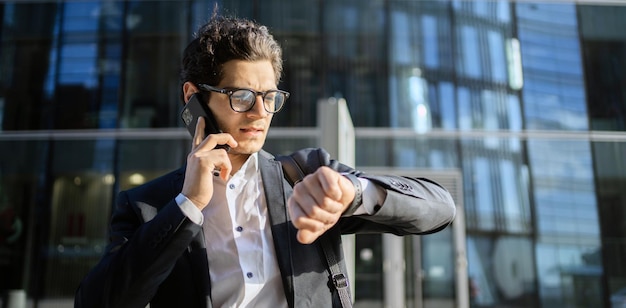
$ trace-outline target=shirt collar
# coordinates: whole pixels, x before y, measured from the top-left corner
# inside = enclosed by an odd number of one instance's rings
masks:
[[[258,172],[258,152],[254,152],[256,153],[251,154],[241,167],[233,176],[233,178],[239,178],[241,177],[245,178],[249,178]]]

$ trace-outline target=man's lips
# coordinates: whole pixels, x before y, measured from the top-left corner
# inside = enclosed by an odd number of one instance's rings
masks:
[[[249,127],[244,127],[246,128],[241,128],[240,131],[242,131],[244,133],[256,134],[260,134],[264,132],[264,130],[263,128]]]

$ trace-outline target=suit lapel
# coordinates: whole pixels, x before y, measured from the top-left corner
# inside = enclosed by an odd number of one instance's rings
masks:
[[[291,225],[288,216],[286,204],[286,197],[282,171],[280,164],[276,161],[264,150],[259,153],[259,166],[260,167],[271,226],[272,235],[276,253],[278,265],[280,269],[283,284],[288,303],[290,307],[294,307],[293,269],[292,267],[291,246]]]

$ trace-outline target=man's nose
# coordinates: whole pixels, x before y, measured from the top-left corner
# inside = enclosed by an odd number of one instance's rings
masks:
[[[264,99],[262,95],[256,95],[255,99],[255,103],[252,108],[248,113],[254,114],[259,116],[260,117],[264,117],[270,114],[266,111],[264,104]]]

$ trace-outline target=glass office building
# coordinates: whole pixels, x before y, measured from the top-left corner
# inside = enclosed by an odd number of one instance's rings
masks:
[[[402,238],[402,291],[406,307],[453,307],[460,302],[456,271],[466,271],[469,300],[471,307],[624,307],[626,300],[626,60],[626,7],[618,1],[565,1],[353,0],[113,1],[0,1],[0,291],[25,290],[28,300],[42,307],[69,307],[78,282],[99,258],[106,243],[107,225],[115,194],[180,166],[185,160],[190,140],[178,117],[181,106],[178,78],[179,56],[197,27],[208,19],[216,2],[223,12],[250,18],[267,25],[284,48],[284,76],[279,87],[292,93],[287,105],[276,117],[265,149],[277,154],[317,144],[317,101],[329,97],[345,97],[356,129],[356,168],[366,170],[385,170],[407,175],[430,174],[453,192],[463,214],[451,227],[437,234]],[[386,237],[378,235],[356,235],[354,284],[356,307],[384,307],[387,281]],[[453,233],[460,225],[464,231],[463,256],[458,256]]]

